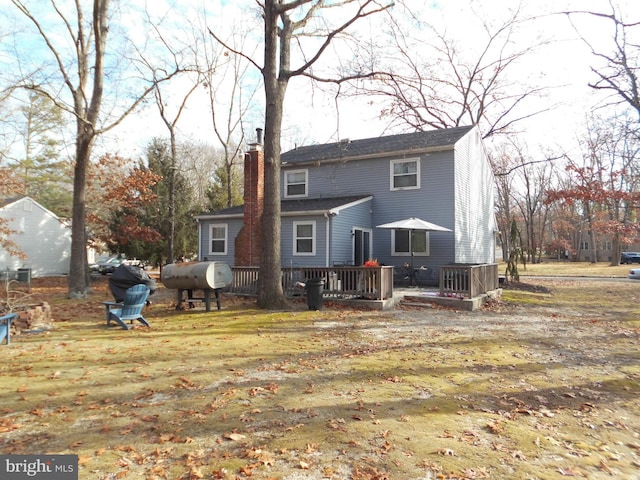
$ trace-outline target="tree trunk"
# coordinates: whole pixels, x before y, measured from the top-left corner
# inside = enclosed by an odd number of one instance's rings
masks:
[[[92,70],[88,66],[89,50],[79,50],[77,60],[80,66],[79,71],[79,83],[77,88],[72,88],[77,125],[76,138],[76,162],[74,170],[74,183],[72,225],[72,238],[70,267],[68,285],[68,297],[73,298],[85,298],[90,290],[90,276],[87,259],[86,208],[86,175],[91,155],[92,145],[96,136],[96,126],[100,112],[104,83],[104,58],[108,28],[107,24],[108,16],[109,0],[94,0],[92,13],[93,25],[94,53],[95,57]],[[85,102],[88,96],[87,87],[89,76],[89,69],[93,72],[92,90],[88,107]],[[78,20],[82,17],[80,9],[78,7]]]
[[[176,141],[174,127],[173,125],[169,127],[170,133],[170,149],[171,159],[169,185],[169,236],[167,248],[167,263],[169,264],[174,263],[175,245],[175,226],[176,222],[175,205],[175,189],[176,191],[175,183],[177,158]]]
[[[78,132],[76,150],[76,161],[74,171],[74,179],[73,202],[70,269],[68,283],[68,298],[85,298],[90,291],[90,277],[88,267],[86,247],[87,247],[86,222],[86,176],[93,140],[93,134],[88,131],[83,134]]]
[[[284,96],[289,78],[277,69],[288,69],[288,46],[289,38],[284,38],[287,34],[287,26],[284,27],[280,44],[282,53],[278,47],[278,23],[277,2],[267,1],[264,8],[265,16],[265,58],[264,75],[266,101],[264,150],[265,160],[265,186],[264,197],[262,251],[258,284],[258,307],[270,309],[280,309],[287,305],[282,286],[281,259],[280,212],[280,159],[281,147],[280,142]],[[280,52],[280,66],[277,60]]]
[[[622,248],[619,234],[616,232],[612,240],[612,249],[611,266],[619,266],[621,258]]]

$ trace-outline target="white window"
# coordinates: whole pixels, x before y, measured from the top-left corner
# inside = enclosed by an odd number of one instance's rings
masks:
[[[582,241],[580,244],[580,249],[583,250],[588,250],[589,248],[589,243],[586,241]]]
[[[227,255],[227,224],[211,224],[209,228],[209,255]]]
[[[315,222],[293,222],[293,255],[315,255],[315,240],[316,226]]]
[[[307,197],[308,170],[294,170],[292,171],[285,171],[284,175],[285,177],[285,198],[294,197]]]
[[[392,160],[390,163],[390,189],[395,190],[416,189],[420,188],[420,164],[419,159],[404,159],[402,160]]]
[[[427,231],[413,231],[412,236],[408,230],[394,230],[392,233],[392,255],[397,256],[404,256],[411,255],[412,251],[414,256],[429,256],[429,235]]]

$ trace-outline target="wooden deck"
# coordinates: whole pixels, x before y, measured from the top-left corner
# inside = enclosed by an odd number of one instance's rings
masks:
[[[310,267],[282,268],[282,284],[285,296],[292,297],[304,294],[304,283],[310,279],[323,279],[323,297],[339,299],[384,300],[392,299],[394,294],[394,267],[390,266],[364,267],[346,266],[336,266],[332,267]],[[499,276],[497,264],[482,264],[480,265],[449,265],[440,267],[439,293],[442,298],[475,298],[498,289]],[[259,267],[232,267],[233,281],[228,292],[240,295],[257,295]]]
[[[323,297],[336,298],[354,298],[374,300],[385,300],[393,297],[393,267],[386,266],[370,267],[338,266],[334,267],[316,267],[282,268],[282,284],[285,295],[291,297],[304,293],[304,283],[310,279],[322,279],[324,284]],[[232,267],[233,275],[233,282],[229,289],[230,293],[245,295],[257,295],[257,288],[259,267]]]

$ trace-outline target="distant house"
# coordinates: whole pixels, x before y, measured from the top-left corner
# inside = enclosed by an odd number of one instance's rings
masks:
[[[65,275],[69,273],[69,266],[71,243],[71,230],[69,225],[56,215],[29,197],[21,197],[0,200],[0,218],[6,220],[10,229],[16,232],[9,237],[17,246],[20,251],[26,255],[26,260],[12,256],[5,250],[0,247],[0,270],[15,270],[19,268],[31,268],[31,276],[36,277],[42,276]]]
[[[462,264],[493,263],[495,258],[494,181],[480,133],[476,127],[455,128],[300,147],[281,155],[281,257],[283,266],[311,266],[361,265],[369,259],[377,259],[379,263],[400,268],[411,262],[416,266],[425,266],[436,279],[439,266],[453,263]],[[198,215],[199,259],[248,266],[258,265],[261,253],[260,232],[263,204],[264,158],[259,131],[258,140],[245,156],[245,205]],[[411,237],[407,231],[379,229],[375,226],[414,216],[447,228],[452,232],[416,232]]]

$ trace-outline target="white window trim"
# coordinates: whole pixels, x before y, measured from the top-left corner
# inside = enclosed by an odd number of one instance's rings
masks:
[[[408,252],[397,252],[395,246],[395,240],[396,236],[395,234],[396,230],[391,230],[391,252],[392,256],[405,256],[403,257],[411,256],[411,244]],[[428,231],[424,231],[426,238],[426,252],[413,252],[413,257],[425,257],[430,256],[430,236]]]
[[[300,169],[298,170],[290,170],[284,171],[284,198],[296,198],[307,197],[309,189],[308,180],[308,169]],[[288,188],[289,184],[287,181],[288,175],[293,173],[304,173],[305,177],[304,182],[305,190],[304,194],[290,195],[288,193]]]
[[[420,189],[421,165],[420,158],[409,158],[405,159],[390,160],[390,190],[393,191],[409,190],[416,189]],[[404,187],[394,187],[394,165],[400,163],[409,163],[411,162],[415,162],[417,167],[416,170],[416,186]]]
[[[293,256],[316,256],[316,221],[293,221]],[[312,252],[297,252],[297,242],[298,238],[296,234],[298,225],[312,225]]]
[[[221,224],[209,224],[209,239],[208,244],[209,256],[218,256],[227,255],[228,247],[228,224]],[[215,228],[224,228],[224,252],[212,252],[212,243],[214,239],[212,231]]]

